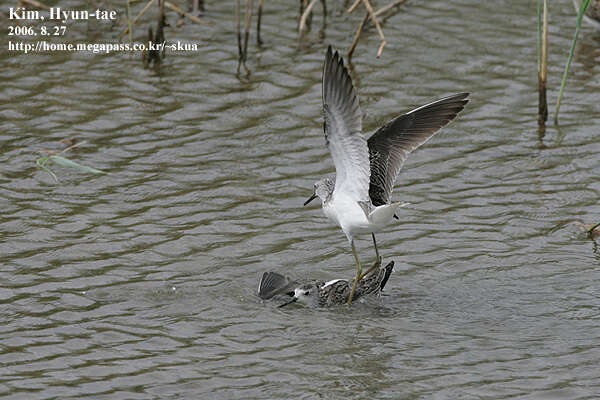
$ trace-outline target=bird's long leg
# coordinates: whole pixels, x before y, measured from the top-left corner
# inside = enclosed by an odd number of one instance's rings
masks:
[[[372,233],[372,236],[376,254],[376,260],[374,264],[363,274],[359,277],[359,281],[363,279],[366,276],[375,269],[380,267],[381,265],[382,260],[379,254],[375,237],[374,233]]]
[[[372,266],[359,277],[358,281],[360,281],[361,280],[375,269],[379,267],[381,265],[378,263],[376,263]]]
[[[351,304],[357,285],[359,280],[360,280],[362,273],[362,268],[355,248],[353,240],[351,242],[352,251],[357,265],[357,273],[351,292],[347,302],[348,305]]]
[[[372,237],[376,254],[376,260],[375,265],[380,266],[382,260],[379,254],[377,245],[374,233],[372,233]]]

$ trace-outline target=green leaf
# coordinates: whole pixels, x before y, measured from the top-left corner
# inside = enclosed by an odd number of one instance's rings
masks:
[[[55,163],[62,166],[67,167],[73,168],[77,169],[81,171],[97,174],[102,174],[107,172],[90,167],[82,165],[67,158],[61,156],[55,155],[47,157]]]
[[[50,169],[45,166],[49,159],[49,157],[41,157],[36,160],[36,164],[42,169],[52,176],[51,177],[56,181],[54,182],[58,182],[58,178],[57,177]]]

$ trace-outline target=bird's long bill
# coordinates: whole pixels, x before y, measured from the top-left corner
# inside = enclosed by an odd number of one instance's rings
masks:
[[[288,305],[292,303],[294,303],[299,299],[295,297],[293,298],[289,301],[280,305],[280,306],[277,307],[280,308],[281,308]]]
[[[313,194],[309,199],[305,201],[303,205],[306,206],[308,204],[318,196],[315,194]]]

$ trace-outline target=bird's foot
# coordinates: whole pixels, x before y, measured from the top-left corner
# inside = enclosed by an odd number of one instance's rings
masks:
[[[347,303],[349,306],[352,302],[353,297],[357,286],[357,284],[360,279],[359,280],[359,275],[357,275],[354,281],[354,283],[351,292],[347,301]]]
[[[359,281],[361,280],[374,270],[380,268],[382,264],[382,259],[380,256],[379,259],[363,274],[361,274],[358,280]]]

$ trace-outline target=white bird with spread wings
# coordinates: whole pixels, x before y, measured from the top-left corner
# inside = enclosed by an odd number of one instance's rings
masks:
[[[314,194],[303,204],[306,205],[318,196],[321,200],[324,214],[339,225],[349,240],[357,266],[357,274],[348,301],[350,305],[357,283],[372,269],[381,264],[374,233],[380,230],[396,216],[397,209],[407,203],[390,201],[396,179],[408,154],[426,142],[442,128],[454,119],[468,101],[468,93],[455,94],[425,105],[395,118],[380,128],[367,141],[362,134],[362,116],[356,91],[342,58],[329,45],[324,63],[322,87],[325,138],[335,166],[336,176],[324,178],[314,183]],[[377,260],[373,267],[363,274],[354,243],[354,236],[367,233],[372,234]]]

